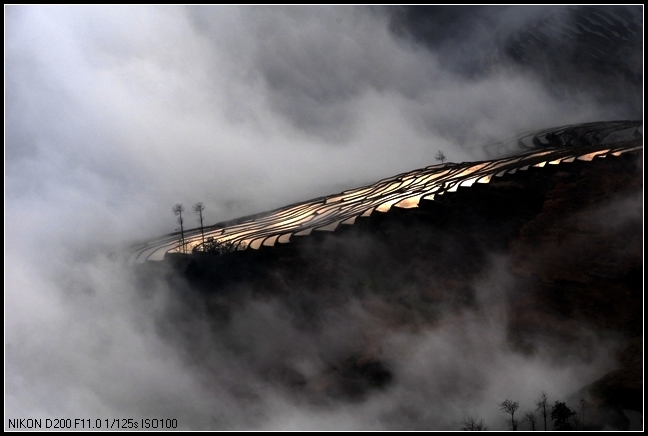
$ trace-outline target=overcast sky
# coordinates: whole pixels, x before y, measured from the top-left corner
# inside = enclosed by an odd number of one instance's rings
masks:
[[[182,366],[173,344],[160,339],[146,322],[146,311],[168,303],[164,298],[145,304],[136,297],[130,275],[106,255],[135,242],[175,231],[173,204],[204,202],[206,225],[355,187],[401,172],[430,165],[439,149],[455,162],[487,158],[479,145],[523,131],[578,122],[641,118],[641,82],[633,76],[642,60],[634,45],[624,52],[618,75],[573,73],[567,68],[540,67],[573,47],[554,35],[547,49],[529,48],[530,60],[517,60],[509,50],[517,35],[540,22],[570,23],[572,11],[560,7],[409,10],[360,7],[86,7],[6,6],[5,11],[5,295],[6,408],[8,417],[142,417],[160,414],[183,416],[187,427],[210,428],[208,408],[215,407],[199,378]],[[330,416],[288,406],[272,393],[256,426],[279,429],[287,423],[321,428],[331,425]],[[365,429],[369,421],[356,418],[353,410],[333,411],[339,425]],[[641,10],[625,9],[617,17],[624,26],[641,26]],[[244,408],[229,404],[229,426],[245,429]],[[370,417],[387,407],[382,402],[357,406]],[[616,89],[614,98],[605,93],[606,86]],[[147,403],[146,399],[159,396],[164,400]],[[427,347],[413,348],[425,355]]]

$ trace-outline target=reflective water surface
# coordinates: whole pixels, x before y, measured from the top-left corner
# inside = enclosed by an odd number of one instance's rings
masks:
[[[527,170],[531,167],[568,164],[576,160],[585,161],[619,155],[641,148],[643,144],[638,145],[636,140],[643,138],[642,121],[619,121],[581,124],[556,128],[520,135],[511,140],[488,144],[485,148],[489,154],[507,155],[490,161],[457,163],[446,163],[418,169],[381,180],[373,184],[291,205],[265,213],[204,228],[204,238],[214,244],[227,244],[230,249],[243,250],[288,243],[293,239],[308,235],[313,231],[334,231],[341,225],[353,225],[358,218],[367,217],[375,213],[386,213],[392,208],[416,208],[421,199],[434,200],[435,195],[456,191],[460,187],[468,187],[476,183],[489,183],[492,178]],[[179,233],[174,233],[132,248],[128,263],[139,263],[149,260],[162,260],[167,253],[187,253],[204,250],[201,229],[185,230],[184,246],[180,240]]]

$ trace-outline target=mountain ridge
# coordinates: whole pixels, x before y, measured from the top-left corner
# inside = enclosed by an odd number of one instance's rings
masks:
[[[168,280],[199,293],[201,301],[215,324],[224,325],[251,301],[279,301],[299,329],[318,329],[329,309],[357,302],[383,333],[364,331],[368,342],[349,355],[328,356],[329,371],[309,377],[284,366],[270,370],[269,381],[286,384],[316,402],[321,396],[361,402],[373,392],[389,388],[399,374],[392,363],[381,356],[385,332],[416,331],[439,328],[467,316],[482,318],[498,313],[505,314],[506,341],[518,354],[533,355],[544,351],[559,360],[563,349],[578,347],[577,357],[585,359],[597,346],[598,338],[616,338],[618,353],[643,340],[642,237],[642,164],[641,139],[624,144],[630,151],[614,156],[508,172],[488,183],[464,187],[420,202],[417,208],[395,208],[359,219],[354,226],[342,226],[332,232],[321,232],[284,244],[222,254],[196,252],[192,255],[168,254],[161,266],[150,262],[138,267],[144,270],[171,267],[175,273],[166,273]],[[623,409],[642,411],[642,356],[617,359],[617,368],[581,390],[591,409],[587,428],[628,427]],[[495,267],[506,291],[496,297],[482,294],[479,283]]]

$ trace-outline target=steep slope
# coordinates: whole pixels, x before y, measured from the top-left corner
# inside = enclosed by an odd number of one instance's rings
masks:
[[[286,365],[270,365],[262,371],[269,380],[294,389],[316,402],[321,396],[361,402],[372,392],[389,387],[398,373],[381,352],[389,332],[414,332],[452,324],[469,313],[478,318],[501,312],[509,347],[524,355],[545,353],[559,360],[564,349],[577,347],[580,360],[594,353],[600,340],[613,338],[618,344],[617,369],[579,393],[588,403],[587,428],[623,427],[629,424],[621,409],[642,410],[642,352],[629,353],[628,348],[642,342],[643,295],[642,170],[641,139],[622,144],[629,152],[603,158],[510,171],[489,181],[419,201],[418,208],[395,208],[359,219],[354,226],[342,226],[331,232],[318,232],[290,243],[242,251],[167,255],[166,263],[174,266],[177,275],[166,276],[175,284],[186,281],[194,292],[199,289],[203,306],[218,325],[225,325],[249,300],[278,301],[298,329],[316,330],[324,325],[332,309],[357,303],[372,321],[359,327],[365,342],[327,357],[329,369],[310,377]],[[496,270],[495,287],[506,291],[484,294],[479,284]],[[162,267],[150,262],[141,267],[143,271]]]
[[[420,203],[461,188],[481,184],[487,184],[499,177],[532,168],[541,168],[547,165],[558,165],[619,155],[641,147],[637,139],[642,137],[641,129],[642,123],[638,121],[588,123],[549,129],[523,135],[514,139],[487,145],[486,150],[499,156],[514,149],[517,153],[488,161],[477,162],[449,163],[419,169],[381,180],[373,184],[343,192],[291,205],[275,210],[214,225],[171,234],[132,248],[129,258],[129,263],[151,260],[162,260],[167,253],[185,253],[218,249],[224,246],[237,250],[258,249],[263,246],[272,246],[291,243],[312,233],[335,231],[338,227],[355,225],[357,220],[389,211],[393,208],[407,209],[419,207]]]

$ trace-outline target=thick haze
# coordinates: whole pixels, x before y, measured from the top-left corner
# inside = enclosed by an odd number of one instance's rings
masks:
[[[541,53],[524,63],[507,55],[507,39],[550,15],[570,23],[566,8],[498,8],[444,12],[432,20],[402,9],[334,7],[9,7],[5,8],[5,405],[8,418],[177,418],[182,428],[346,429],[457,428],[467,413],[484,417],[490,428],[505,427],[496,403],[509,396],[529,405],[541,388],[555,398],[594,380],[611,363],[603,356],[612,344],[603,342],[600,354],[563,366],[552,361],[518,356],[507,348],[501,329],[505,318],[454,321],[438,332],[384,333],[386,359],[397,363],[398,382],[388,390],[357,403],[307,406],[280,388],[265,383],[256,361],[272,360],[276,350],[294,357],[305,373],[320,371],[322,351],[354,339],[354,324],[372,325],[352,303],[329,316],[327,335],[313,336],[293,328],[273,302],[246,304],[217,338],[210,335],[200,308],[187,309],[196,319],[191,332],[173,332],[174,323],[161,327],[167,314],[182,303],[164,283],[152,280],[144,294],[126,267],[107,256],[133,242],[174,231],[173,204],[185,203],[189,227],[195,226],[190,204],[204,202],[206,225],[332,193],[433,163],[439,149],[453,162],[486,158],[479,145],[522,131],[579,122],[641,118],[642,85],[631,75],[640,56],[632,46],[619,74],[572,75],[568,69],[542,71],[536,67],[550,57],[568,65],[569,56]],[[479,283],[484,298],[507,289],[496,272]],[[421,383],[422,375],[438,372],[458,384]],[[188,336],[198,338],[194,352],[202,356],[195,362],[183,344]],[[641,10],[624,10],[629,22],[641,29]],[[463,393],[454,402],[441,401],[449,388]],[[612,99],[602,89],[607,86],[619,91]],[[467,389],[477,383],[478,395]]]

